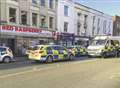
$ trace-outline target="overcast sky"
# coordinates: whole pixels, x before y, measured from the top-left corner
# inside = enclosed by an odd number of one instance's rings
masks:
[[[120,17],[120,0],[75,0],[78,2],[82,4],[90,7],[98,10],[108,14],[111,15],[119,15]]]

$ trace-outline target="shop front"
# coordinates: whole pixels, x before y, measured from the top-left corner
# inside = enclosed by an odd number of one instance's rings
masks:
[[[58,41],[61,45],[68,46],[75,44],[74,43],[74,41],[75,37],[73,33],[59,33],[58,37]]]
[[[50,42],[53,42],[54,41],[53,37],[53,33],[50,31],[38,29],[36,28],[22,27],[7,25],[1,25],[0,28],[0,45],[5,46],[6,46],[10,47],[13,51],[14,54],[18,56],[25,55],[25,53],[26,49],[30,46],[33,46],[39,44],[46,44]]]
[[[87,47],[89,44],[91,38],[86,36],[75,36],[75,45],[81,45],[79,46]]]

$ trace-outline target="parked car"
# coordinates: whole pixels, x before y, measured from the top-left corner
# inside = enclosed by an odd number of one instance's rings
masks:
[[[8,63],[12,61],[15,61],[13,57],[13,55],[12,50],[8,47],[6,47],[0,46],[0,62],[3,62]]]
[[[42,61],[43,62],[51,62],[61,60],[67,60],[67,59],[71,60],[75,57],[74,56],[71,52],[70,54],[65,47],[58,45],[38,45],[34,46],[30,53],[28,55],[28,59],[33,60],[38,62]]]
[[[85,48],[80,46],[68,46],[67,48],[69,52],[75,53],[73,54],[76,56],[83,56],[87,55],[87,52]]]

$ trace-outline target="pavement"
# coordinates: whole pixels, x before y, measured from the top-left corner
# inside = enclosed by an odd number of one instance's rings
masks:
[[[28,56],[17,56],[19,57],[14,57],[15,61],[20,62],[28,60],[27,57]]]
[[[0,88],[120,88],[120,59],[118,58],[102,59],[98,58],[94,58],[83,60],[80,59],[82,58],[77,58],[81,60],[77,60],[73,61],[55,62],[50,64],[34,63],[29,63],[32,64],[32,65],[10,69],[2,69],[0,72]]]

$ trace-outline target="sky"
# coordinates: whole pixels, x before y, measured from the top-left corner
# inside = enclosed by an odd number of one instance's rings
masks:
[[[105,13],[113,16],[113,15],[117,15],[120,16],[120,0],[75,0],[81,4],[88,6],[97,10],[101,11]]]

